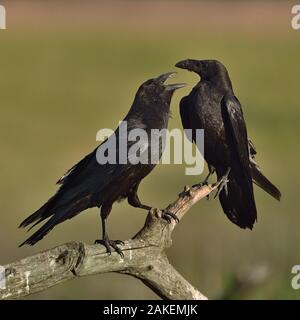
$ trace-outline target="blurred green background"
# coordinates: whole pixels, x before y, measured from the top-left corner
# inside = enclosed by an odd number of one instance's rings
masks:
[[[5,264],[71,240],[84,241],[91,244],[99,235],[100,223],[97,209],[90,210],[58,226],[43,240],[34,247],[17,247],[28,235],[17,227],[24,218],[42,205],[56,190],[55,181],[73,164],[97,145],[95,139],[97,131],[102,128],[115,128],[129,109],[137,88],[143,81],[164,72],[175,70],[174,64],[182,58],[217,58],[228,67],[236,94],[242,102],[250,136],[258,151],[258,160],[265,174],[281,189],[283,196],[280,204],[257,188],[255,190],[259,219],[253,231],[242,230],[230,223],[223,213],[217,200],[202,201],[195,206],[177,227],[173,236],[173,246],[168,251],[169,260],[186,278],[210,298],[247,299],[299,299],[300,293],[291,288],[291,267],[300,263],[300,248],[298,194],[300,152],[299,147],[299,75],[300,31],[291,30],[291,1],[235,1],[231,2],[173,1],[22,1],[2,1],[7,11],[7,30],[0,30],[0,133],[1,147],[0,210],[1,214],[0,235],[0,264]],[[108,274],[74,280],[29,297],[39,299],[156,299],[155,295],[138,280],[122,275]],[[194,184],[204,177],[185,176],[183,165],[160,165],[143,182],[140,189],[140,199],[154,206],[162,207],[174,200],[185,184]],[[144,210],[132,209],[124,202],[114,206],[109,221],[110,238],[129,239],[144,224],[145,214]],[[179,70],[175,82],[186,81],[190,86],[177,92],[173,98],[170,128],[181,127],[178,109],[179,99],[190,91],[198,78],[192,74]]]

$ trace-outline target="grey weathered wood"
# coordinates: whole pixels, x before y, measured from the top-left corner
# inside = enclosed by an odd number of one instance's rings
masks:
[[[148,215],[144,226],[133,239],[127,240],[122,248],[124,255],[124,259],[114,252],[110,256],[102,245],[90,245],[79,242],[70,242],[9,264],[5,266],[6,288],[0,290],[0,299],[13,299],[29,295],[49,288],[59,283],[79,277],[110,272],[116,272],[133,276],[139,279],[163,299],[191,299],[198,300],[207,299],[202,293],[183,278],[169,262],[164,250],[172,245],[171,235],[176,225],[174,220],[169,225],[161,216],[161,211],[153,208]],[[175,202],[169,205],[166,210],[175,214],[180,221],[186,212],[197,202],[208,195],[217,188],[217,185],[207,185],[190,188],[186,187]]]

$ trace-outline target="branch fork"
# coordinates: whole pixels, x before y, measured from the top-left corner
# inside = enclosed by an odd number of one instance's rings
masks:
[[[14,299],[30,295],[37,292],[45,290],[55,285],[78,277],[113,272],[130,275],[141,280],[147,286],[159,296],[164,299],[177,300],[204,300],[208,299],[202,293],[181,276],[169,262],[165,250],[172,245],[172,233],[177,223],[173,218],[170,224],[162,218],[162,211],[158,209],[150,209],[143,227],[132,239],[126,241],[122,248],[124,258],[115,252],[109,255],[104,247],[98,244],[91,245],[80,242],[69,242],[51,249],[9,264],[5,266],[6,289],[0,289],[0,299]],[[192,206],[218,188],[218,184],[189,187],[187,185],[176,201],[167,206],[164,211],[175,214],[180,221]]]

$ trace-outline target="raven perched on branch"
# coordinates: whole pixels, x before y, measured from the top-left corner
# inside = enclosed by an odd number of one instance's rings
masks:
[[[137,194],[139,184],[154,168],[156,164],[150,162],[146,164],[141,163],[133,164],[129,160],[130,154],[126,154],[128,161],[113,164],[107,163],[102,165],[96,161],[98,147],[69,170],[58,182],[61,186],[55,195],[48,200],[42,207],[22,222],[20,227],[25,227],[34,223],[32,227],[49,218],[47,222],[21,245],[27,244],[33,245],[40,240],[53,228],[58,224],[77,215],[82,211],[92,207],[99,207],[102,224],[102,240],[94,241],[105,246],[109,253],[113,247],[122,257],[122,252],[117,245],[123,242],[119,240],[113,241],[109,239],[106,224],[114,202],[127,198],[128,203],[133,206],[148,210],[152,208],[141,203]],[[133,104],[124,120],[127,124],[127,135],[134,129],[144,129],[148,136],[148,142],[143,142],[142,148],[148,153],[152,152],[150,138],[152,129],[165,129],[168,125],[171,99],[175,90],[185,86],[185,84],[165,84],[165,81],[176,73],[170,72],[149,80],[142,84],[136,94]],[[164,212],[162,216],[169,222],[171,218],[178,219],[174,214]],[[118,126],[116,133],[117,146],[116,151],[118,159],[120,142],[118,132],[120,128]],[[160,142],[157,152],[158,161],[163,153],[163,146]],[[132,146],[134,142],[128,141],[127,150]],[[109,138],[100,145],[104,147]]]
[[[196,60],[188,59],[176,63],[177,67],[197,73],[201,78],[200,82],[195,86],[189,95],[183,98],[180,103],[180,111],[183,127],[189,130],[204,129],[205,140],[204,145],[204,158],[208,164],[209,174],[203,183],[206,183],[210,175],[216,171],[217,176],[221,183],[218,193],[220,202],[225,213],[232,222],[242,228],[252,228],[257,218],[257,213],[253,190],[252,180],[277,200],[281,197],[280,191],[262,174],[254,159],[256,152],[252,143],[248,141],[246,126],[241,105],[234,94],[231,81],[225,66],[217,60]],[[195,132],[192,137],[195,143]]]

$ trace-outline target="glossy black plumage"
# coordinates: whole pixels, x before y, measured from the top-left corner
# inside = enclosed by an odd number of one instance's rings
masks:
[[[252,149],[248,141],[246,126],[241,105],[234,94],[231,81],[224,65],[216,60],[197,60],[187,59],[177,63],[175,66],[195,72],[201,77],[201,81],[194,87],[190,94],[182,99],[180,103],[180,111],[183,127],[186,129],[204,129],[204,158],[208,164],[210,173],[216,172],[219,180],[229,171],[227,186],[222,189],[219,194],[219,199],[222,206],[223,210],[230,220],[241,228],[252,228],[257,218],[257,213],[253,190],[252,178],[261,187],[278,200],[280,197],[280,192],[269,180],[262,175],[253,159],[255,152],[252,144]],[[252,155],[248,151],[252,150]]]
[[[133,164],[129,162],[124,164],[106,164],[100,165],[96,160],[97,148],[85,157],[68,171],[58,182],[61,186],[55,195],[51,198],[38,210],[22,222],[20,227],[25,227],[31,224],[35,225],[46,219],[50,218],[44,225],[25,241],[21,245],[26,244],[33,245],[44,237],[53,227],[62,222],[73,217],[82,211],[92,207],[97,207],[101,208],[101,215],[103,230],[103,240],[97,242],[104,244],[110,252],[110,245],[117,250],[116,243],[109,240],[106,229],[106,221],[114,202],[127,198],[129,203],[134,206],[146,209],[152,208],[141,203],[137,195],[137,190],[140,183],[154,168],[156,164]],[[144,129],[147,133],[149,138],[151,129],[160,129],[167,128],[169,118],[170,104],[172,96],[175,90],[183,86],[182,84],[173,84],[165,85],[164,82],[174,73],[168,73],[147,81],[138,90],[132,106],[124,120],[127,121],[128,133],[134,129]],[[145,141],[142,147],[149,153],[151,144]],[[117,148],[121,142],[118,138],[119,126],[116,131],[117,143]],[[158,157],[159,159],[163,151],[161,145],[158,151]],[[104,147],[110,141],[109,137],[100,147]],[[128,141],[128,150],[136,141],[132,142]],[[119,148],[118,147],[115,155],[118,163]],[[129,154],[126,155],[128,160]]]

